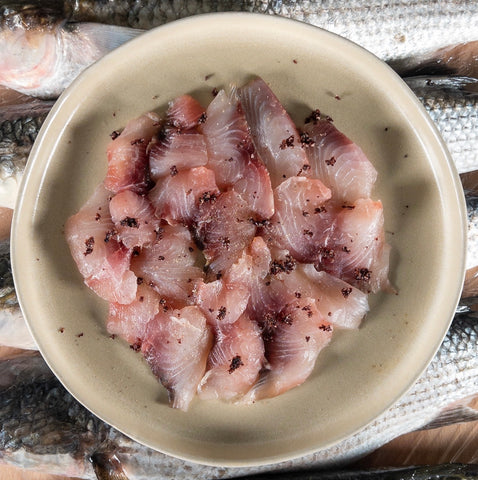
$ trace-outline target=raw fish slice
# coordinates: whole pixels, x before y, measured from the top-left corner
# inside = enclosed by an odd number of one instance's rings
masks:
[[[222,189],[226,189],[238,181],[243,175],[254,149],[245,117],[240,108],[238,100],[234,95],[227,95],[224,90],[220,90],[208,107],[206,111],[207,118],[200,130],[204,135],[207,147],[209,161],[208,165],[215,173],[218,186]]]
[[[331,197],[331,192],[320,180],[295,176],[286,180],[274,190],[275,202],[275,213],[270,220],[270,224],[266,228],[266,238],[275,245],[288,250],[294,258],[303,263],[313,262],[318,256],[318,246],[324,245],[324,241],[330,228],[329,221],[329,216],[325,215],[326,211],[325,203]]]
[[[272,188],[268,170],[256,154],[245,117],[235,92],[229,95],[222,89],[207,108],[207,117],[201,129],[206,141],[209,160],[208,167],[214,170],[219,188],[224,190],[232,186],[245,200],[259,219],[269,218],[274,212]]]
[[[199,253],[187,228],[180,225],[172,226],[164,224],[159,238],[155,243],[144,246],[138,254],[131,259],[131,269],[136,273],[137,277],[149,285],[163,297],[185,303],[190,303],[195,281],[203,278],[203,270],[197,266]]]
[[[116,231],[109,212],[109,203],[110,195],[101,183],[78,213],[70,217],[65,224],[65,234],[71,253],[86,284],[102,298],[106,300],[125,304],[130,303],[135,299],[137,286],[135,274],[129,269],[130,263],[131,251],[118,242]]]
[[[158,219],[154,218],[154,209],[148,199],[129,190],[125,190],[117,194],[111,199],[109,207],[116,230],[122,243],[128,248],[139,247],[155,241],[159,233],[160,223]]]
[[[251,133],[256,150],[268,169],[273,187],[277,186],[284,180],[290,177],[300,175],[308,175],[310,168],[309,162],[301,144],[299,132],[288,114],[278,99],[269,87],[261,78],[257,78],[239,89],[239,96]]]
[[[158,132],[160,124],[160,120],[157,114],[149,112],[129,122],[121,133],[108,144],[107,151],[108,167],[106,176],[104,182],[106,189],[114,193],[117,193],[124,190],[131,190],[140,194],[146,192],[149,186],[147,148],[153,136]]]
[[[376,292],[382,289],[392,289],[388,280],[389,258],[390,246],[385,242],[384,229],[383,207],[381,202],[368,199],[358,199],[355,204],[341,209],[336,219],[333,232],[330,236],[327,254],[321,256],[316,266],[319,270],[323,270],[359,288],[366,293]]]
[[[259,326],[246,315],[242,315],[233,325],[220,325],[215,331],[215,343],[208,357],[207,370],[199,385],[198,392],[199,396],[204,399],[219,399],[231,401],[239,398],[249,391],[258,378],[259,374],[265,363],[264,347]]]
[[[165,177],[159,180],[155,187],[149,192],[149,197],[155,208],[155,213],[158,218],[162,218],[171,224],[180,223],[188,224],[198,215],[198,207],[203,202],[217,197],[220,193],[216,185],[214,171],[204,167],[198,167],[187,170],[181,171],[174,175]]]
[[[195,132],[189,133],[178,133],[171,131],[167,131],[165,137],[150,147],[149,154],[149,163],[152,180],[156,181],[161,177],[169,175],[174,176],[180,171],[183,170],[206,165],[208,161],[206,146],[203,135]]]
[[[126,305],[111,302],[109,306],[109,312],[107,322],[107,327],[108,333],[115,335],[119,335],[132,345],[136,346],[141,344],[144,338],[148,321],[153,319],[164,306],[160,304],[161,297],[152,289],[143,283],[138,286],[136,297],[134,301]]]
[[[245,398],[249,402],[279,395],[303,383],[309,376],[313,370],[319,353],[330,342],[332,335],[332,327],[319,312],[313,299],[303,298],[288,306],[275,317],[270,317],[263,325],[265,350],[269,368],[262,375],[258,383]]]
[[[223,273],[240,257],[244,248],[249,245],[255,235],[256,227],[251,220],[249,207],[239,195],[232,190],[221,194],[216,200],[202,203],[196,226],[196,235],[198,240],[204,247],[203,252],[210,270],[216,274]]]
[[[246,285],[239,283],[229,283],[222,279],[220,279],[209,283],[199,282],[195,290],[195,302],[201,309],[205,315],[210,325],[221,325],[234,323],[245,310],[250,296],[250,292]]]
[[[304,130],[314,144],[306,148],[310,163],[312,176],[321,180],[325,185],[331,189],[333,198],[338,201],[352,203],[359,198],[367,198],[371,196],[372,189],[377,177],[377,172],[362,150],[358,146],[342,133],[329,121],[320,119],[306,124]]]
[[[195,395],[199,383],[205,372],[207,359],[213,342],[213,335],[208,326],[205,318],[198,307],[190,306],[168,313],[160,312],[155,318],[148,323],[146,334],[142,346],[142,352],[154,374],[168,391],[171,407],[186,411]]]
[[[280,280],[287,291],[293,291],[295,298],[309,297],[315,299],[317,308],[321,314],[325,318],[336,327],[345,328],[358,328],[362,320],[369,310],[367,294],[338,278],[328,274],[324,271],[318,272],[312,264],[297,264],[296,269],[288,274],[278,274],[275,280]]]
[[[232,186],[233,190],[239,194],[249,206],[254,219],[260,221],[269,219],[274,213],[274,196],[268,171],[264,164],[256,159],[252,159],[247,165],[242,177]]]
[[[186,94],[178,97],[169,103],[167,114],[167,122],[177,130],[188,130],[193,129],[205,120],[205,110],[199,103],[199,102],[189,95]]]

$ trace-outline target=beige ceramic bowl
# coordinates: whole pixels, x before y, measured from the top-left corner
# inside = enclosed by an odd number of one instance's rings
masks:
[[[457,175],[440,138],[413,94],[389,67],[358,46],[325,31],[291,20],[251,14],[214,14],[174,22],[135,39],[92,66],[62,95],[43,127],[29,161],[15,215],[12,260],[21,307],[39,347],[49,365],[74,396],[98,416],[135,439],[165,453],[202,463],[225,466],[265,464],[296,457],[335,443],[366,425],[404,394],[431,360],[449,325],[461,290],[464,266],[464,203]],[[119,339],[111,340],[105,329],[107,304],[85,287],[69,252],[63,231],[66,219],[80,208],[106,173],[105,151],[111,132],[124,126],[127,120],[151,109],[163,111],[171,98],[189,92],[208,104],[214,87],[242,84],[255,75],[263,76],[299,125],[312,108],[319,108],[334,119],[337,126],[362,147],[380,173],[374,196],[383,199],[388,242],[392,245],[391,279],[400,294],[378,294],[371,299],[372,310],[358,331],[337,332],[330,347],[321,354],[311,377],[301,386],[281,396],[247,407],[195,400],[187,414],[167,407],[167,395],[140,356]]]

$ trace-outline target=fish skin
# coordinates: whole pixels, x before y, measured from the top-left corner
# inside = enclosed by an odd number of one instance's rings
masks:
[[[101,421],[78,403],[61,385],[39,355],[24,355],[0,361],[0,462],[11,465],[52,474],[65,474],[79,478],[96,479],[94,469],[109,469],[112,461],[118,471],[130,480],[145,480],[151,478],[186,480],[193,476],[197,480],[229,478],[266,472],[284,472],[307,468],[323,469],[342,466],[367,454],[401,434],[424,427],[451,404],[455,404],[478,393],[478,319],[476,313],[457,314],[439,350],[427,369],[410,391],[372,423],[359,432],[336,445],[301,458],[277,464],[257,467],[224,468],[201,465],[173,458],[140,445]],[[94,458],[102,460],[102,465],[93,465]]]
[[[450,152],[459,173],[464,173],[477,169],[478,162],[478,80],[473,78],[465,77],[439,76],[419,76],[404,79],[407,84],[418,97],[438,129]]]
[[[414,0],[373,0],[365,2],[360,0],[341,0],[333,2],[329,0],[311,0],[307,2],[298,2],[291,0],[185,0],[181,1],[167,0],[151,0],[144,2],[137,0],[115,0],[107,2],[97,2],[93,0],[64,0],[63,5],[63,14],[73,21],[93,21],[118,24],[136,28],[149,29],[167,22],[193,15],[203,13],[227,11],[242,11],[278,15],[303,21],[328,30],[352,40],[386,61],[393,62],[396,69],[410,68],[411,60],[443,47],[470,41],[478,40],[478,4],[464,0],[446,0],[438,2],[418,2]]]

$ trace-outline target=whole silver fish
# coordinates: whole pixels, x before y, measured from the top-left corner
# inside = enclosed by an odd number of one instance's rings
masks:
[[[440,132],[451,154],[458,171],[463,174],[478,168],[478,79],[464,77],[420,76],[404,79],[408,85],[419,98]]]
[[[448,46],[478,40],[478,3],[465,0],[420,1],[412,0],[310,0],[304,3],[293,0],[112,0],[105,1],[87,0],[32,0],[24,2],[13,1],[0,6],[0,77],[0,84],[37,96],[55,96],[65,88],[80,71],[110,49],[138,34],[140,30],[122,30],[116,27],[95,26],[85,22],[96,22],[139,29],[149,29],[174,20],[202,13],[236,11],[270,14],[300,20],[336,33],[357,43],[389,63],[399,72],[409,71],[434,57],[433,52]],[[31,39],[34,35],[36,48],[32,48]]]
[[[436,419],[449,406],[478,393],[478,319],[473,312],[457,315],[442,345],[426,371],[407,394],[392,407],[360,432],[334,446],[292,461],[252,468],[222,468],[200,465],[176,459],[154,451],[133,441],[98,419],[76,401],[60,384],[39,355],[22,356],[0,362],[0,462],[34,470],[83,478],[146,480],[152,478],[180,480],[194,478],[198,480],[228,478],[268,471],[287,471],[301,469],[338,467],[361,457],[401,434],[424,427]],[[477,419],[477,412],[458,408],[460,419]],[[448,410],[448,422],[454,419]]]

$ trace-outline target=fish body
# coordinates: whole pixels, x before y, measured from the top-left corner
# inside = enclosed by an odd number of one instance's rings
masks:
[[[462,174],[476,169],[478,165],[478,79],[463,77],[448,77],[440,76],[432,77],[420,76],[407,78],[405,81],[422,103],[441,134],[449,150],[457,169]]]
[[[266,472],[281,472],[289,478],[285,472],[303,469],[337,467],[365,455],[401,434],[423,427],[435,419],[448,406],[478,393],[478,320],[475,313],[457,315],[439,350],[427,369],[406,395],[364,429],[336,445],[298,459],[267,466],[230,469],[194,464],[156,452],[135,442],[101,421],[76,401],[61,385],[39,355],[25,355],[0,362],[0,462],[34,470],[89,479],[116,477],[104,475],[113,468],[121,479],[140,480],[154,478],[185,480],[193,477],[198,480],[229,478]],[[355,478],[338,475],[337,479]]]

